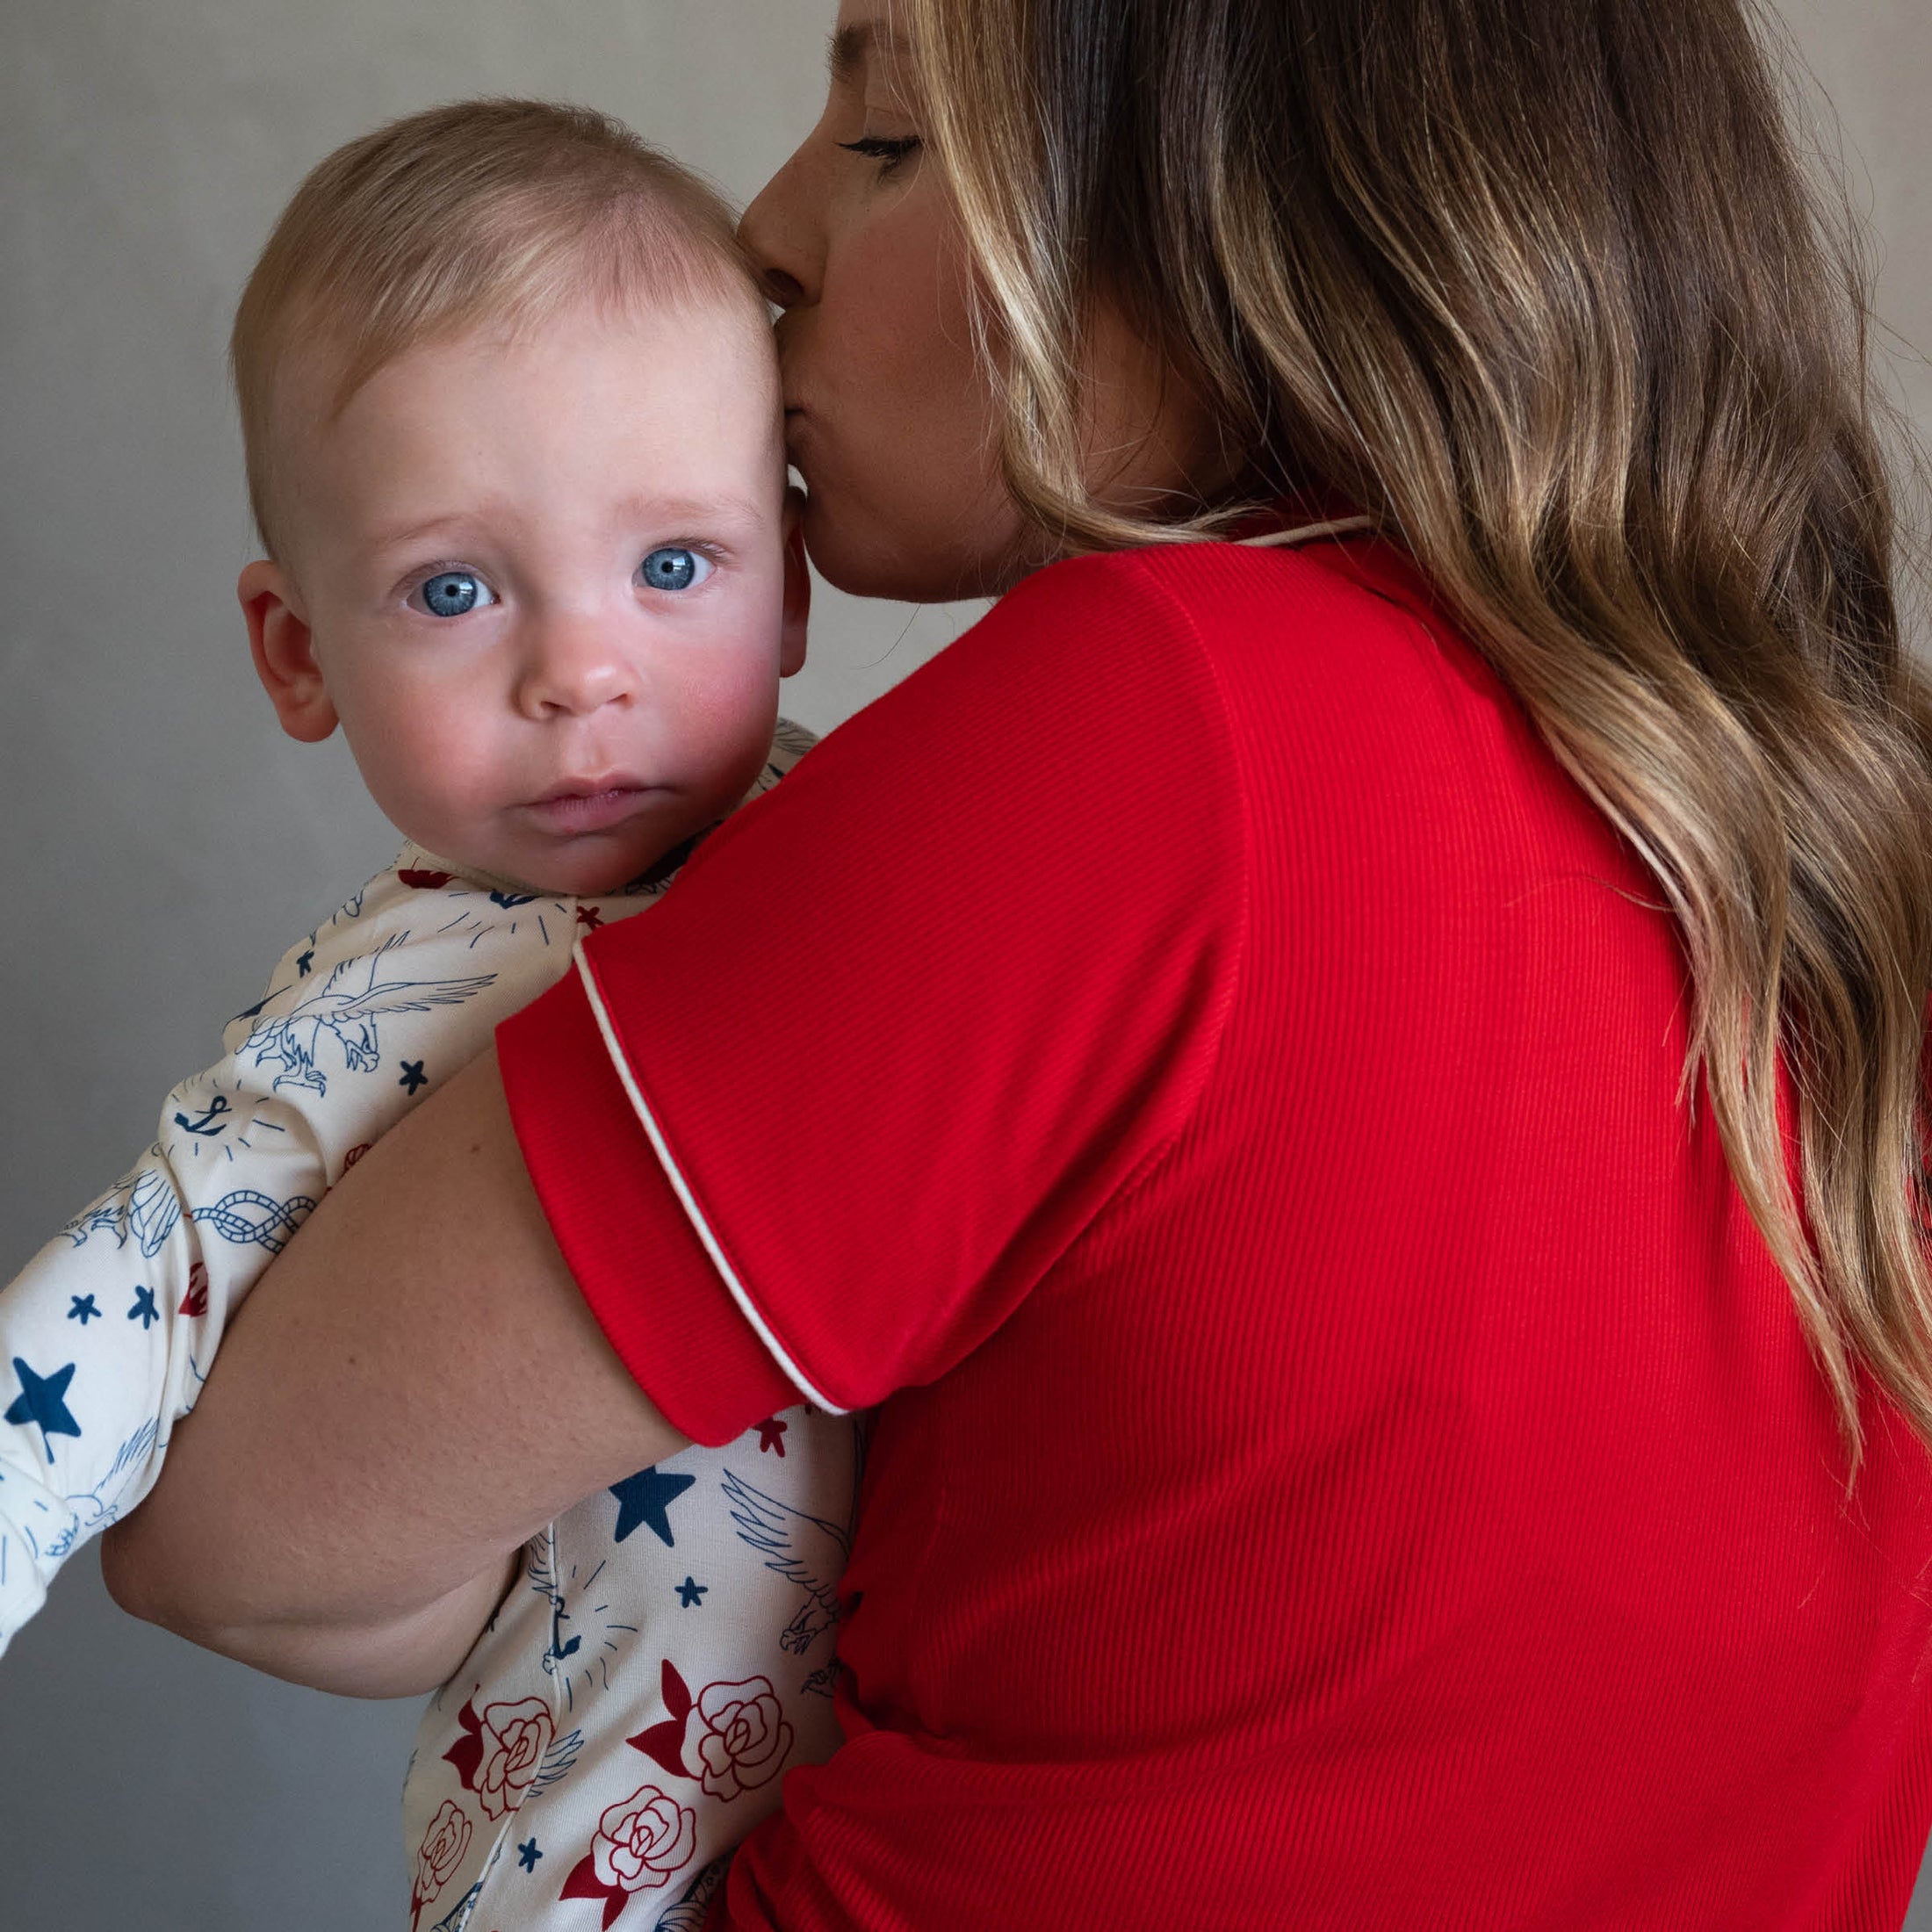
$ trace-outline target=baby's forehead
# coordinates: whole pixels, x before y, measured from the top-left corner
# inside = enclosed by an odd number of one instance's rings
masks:
[[[403,339],[374,342],[361,318],[317,314],[304,327],[291,330],[276,357],[270,382],[277,400],[290,406],[285,427],[329,424],[339,419],[372,380],[400,362],[421,368],[515,349],[544,350],[562,358],[595,334],[633,336],[647,355],[688,348],[730,366],[727,378],[734,387],[768,384],[777,407],[778,364],[775,342],[763,299],[735,288],[688,289],[668,298],[649,293],[580,295],[546,302],[507,301],[498,307],[449,320]]]
[[[649,305],[680,299],[694,312],[742,320],[739,342],[757,345],[769,319],[752,267],[735,242],[732,212],[710,186],[610,117],[578,106],[525,99],[454,102],[390,123],[339,148],[308,172],[274,227],[241,296],[229,344],[256,522],[272,551],[283,518],[274,470],[292,459],[294,436],[330,422],[374,372],[435,337],[511,319],[540,325],[559,306],[587,298]]]
[[[398,347],[378,361],[360,358],[353,329],[310,328],[291,342],[273,374],[268,451],[278,493],[293,508],[304,497],[305,472],[342,470],[333,458],[345,436],[365,441],[372,421],[414,425],[417,434],[461,445],[470,418],[486,414],[514,371],[520,398],[533,368],[562,415],[588,415],[594,426],[608,399],[615,422],[625,399],[645,398],[652,432],[667,447],[720,460],[734,453],[754,472],[745,486],[758,494],[782,480],[782,412],[775,347],[763,304],[727,291],[698,291],[669,301],[573,301],[534,314],[526,309],[486,314]],[[469,398],[467,415],[437,418],[422,399],[451,393]],[[356,494],[381,489],[379,478]]]

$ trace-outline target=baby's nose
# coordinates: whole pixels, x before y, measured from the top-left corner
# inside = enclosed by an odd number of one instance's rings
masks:
[[[548,622],[532,640],[518,695],[519,709],[535,718],[555,715],[582,715],[635,696],[635,674],[625,654],[614,645],[605,627],[585,617],[567,617]]]

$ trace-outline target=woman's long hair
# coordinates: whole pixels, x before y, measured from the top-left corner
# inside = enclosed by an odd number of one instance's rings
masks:
[[[925,141],[960,210],[1003,392],[1005,472],[1015,500],[1058,546],[1096,549],[1205,534],[1259,501],[1297,490],[1346,499],[1409,549],[1572,775],[1644,857],[1680,923],[1695,991],[1686,1091],[1701,1077],[1736,1183],[1790,1286],[1857,1454],[1861,1363],[1932,1442],[1932,1278],[1926,1239],[1926,1027],[1932,979],[1932,700],[1902,647],[1894,584],[1894,508],[1867,369],[1865,285],[1850,230],[1808,186],[1786,129],[1774,68],[1736,0],[898,0],[922,90]],[[1099,299],[1128,314],[1207,405],[1238,488],[1137,515],[1092,494],[1083,441],[1085,328]],[[1777,1111],[1780,1060],[1795,1083],[1795,1159]]]

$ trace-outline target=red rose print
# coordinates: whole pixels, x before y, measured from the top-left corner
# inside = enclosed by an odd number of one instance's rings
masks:
[[[486,1706],[480,1719],[481,1756],[472,1783],[485,1813],[490,1819],[500,1819],[520,1806],[555,1734],[549,1707],[541,1699],[527,1698],[513,1703],[500,1703]]]
[[[794,1741],[793,1728],[785,1719],[770,1681],[761,1676],[739,1683],[716,1683],[704,1688],[687,1719],[683,1755],[708,1795],[727,1801],[769,1782],[783,1767]]]
[[[373,1143],[362,1143],[350,1149],[343,1157],[342,1169],[345,1173],[371,1150]]]
[[[424,1907],[435,1900],[466,1853],[472,1836],[472,1822],[453,1800],[445,1800],[432,1821],[419,1849],[412,1887],[412,1929],[416,1926]]]
[[[662,1886],[691,1858],[696,1848],[696,1814],[648,1784],[602,1813],[590,1854],[598,1881],[632,1893]]]
[[[708,1794],[727,1801],[769,1782],[782,1769],[795,1740],[793,1727],[786,1721],[771,1683],[762,1676],[739,1683],[717,1683],[707,1686],[695,1701],[680,1673],[667,1659],[662,1665],[662,1694],[669,1718],[626,1740],[672,1774],[698,1781]]]
[[[187,1289],[177,1312],[182,1316],[198,1318],[206,1316],[209,1304],[209,1279],[207,1268],[204,1263],[196,1260],[191,1267]]]
[[[573,1868],[559,1897],[602,1899],[602,1927],[609,1928],[635,1894],[660,1888],[691,1860],[696,1849],[696,1813],[648,1784],[603,1812],[589,1852]]]
[[[404,868],[398,870],[398,880],[407,887],[421,890],[436,890],[450,883],[454,875],[448,871],[419,868]]]

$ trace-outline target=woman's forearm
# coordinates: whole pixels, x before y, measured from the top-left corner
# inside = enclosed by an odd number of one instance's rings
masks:
[[[530,1186],[491,1053],[451,1081],[357,1164],[271,1265],[232,1326],[194,1415],[178,1426],[160,1482],[141,1508],[110,1532],[103,1561],[116,1597],[138,1614],[281,1675],[371,1694],[415,1687],[467,1627],[472,1637],[517,1546],[578,1498],[685,1446],[619,1363],[576,1289]]]

